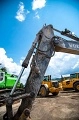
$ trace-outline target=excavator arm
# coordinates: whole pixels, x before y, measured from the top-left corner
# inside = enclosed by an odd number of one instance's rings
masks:
[[[54,29],[52,25],[45,25],[38,33],[36,36],[36,38],[33,43],[25,59],[22,64],[22,69],[14,86],[11,92],[9,97],[7,98],[6,99],[6,113],[3,118],[5,120],[6,120],[7,117],[7,120],[24,120],[26,116],[26,120],[27,120],[28,117],[30,117],[30,111],[32,107],[33,102],[38,93],[38,92],[40,88],[41,82],[42,80],[49,63],[52,56],[54,56],[55,52],[62,52],[74,54],[79,54],[79,38],[74,36],[70,35],[69,31],[65,30],[65,32],[61,32],[55,29]],[[31,58],[32,56],[32,60],[30,66],[30,72],[28,77],[26,81],[25,87],[25,91],[23,95],[18,96],[18,99],[22,98],[22,100],[21,104],[18,109],[18,110],[15,115],[13,115],[12,110],[12,101],[17,99],[15,98],[17,97],[13,97],[13,94],[15,90],[17,84],[20,79],[25,68],[27,68],[28,65]],[[54,34],[54,30],[61,33],[66,36],[71,38],[73,39],[74,37],[76,41],[68,41],[58,36],[55,36]]]

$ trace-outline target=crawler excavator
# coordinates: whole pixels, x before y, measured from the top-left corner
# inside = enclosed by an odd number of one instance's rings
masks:
[[[64,31],[60,31],[56,29],[51,25],[44,25],[42,29],[38,32],[34,41],[32,45],[32,46],[28,52],[28,53],[25,59],[22,64],[22,68],[17,80],[9,96],[7,96],[2,100],[5,101],[6,107],[6,112],[3,116],[3,120],[24,120],[29,118],[30,120],[30,113],[32,106],[33,103],[37,95],[41,85],[41,81],[42,81],[46,70],[50,61],[51,57],[53,57],[56,51],[57,52],[61,52],[73,54],[79,55],[79,38],[75,35],[72,34],[72,32],[66,29]],[[30,67],[30,72],[25,85],[25,89],[23,93],[22,91],[22,95],[21,93],[17,95],[17,93],[15,93],[15,91],[17,84],[21,77],[25,68],[27,68],[29,61],[32,56],[33,54],[33,56]],[[14,114],[13,115],[12,106],[13,102],[17,100],[18,99],[22,99],[22,101],[16,113]],[[54,34],[54,31],[59,32],[60,34],[65,36],[71,38],[71,40],[66,40],[63,38]]]

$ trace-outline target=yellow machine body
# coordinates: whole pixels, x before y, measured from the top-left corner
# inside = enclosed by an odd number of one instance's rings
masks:
[[[79,91],[79,73],[73,73],[75,74],[70,74],[69,77],[63,77],[61,78],[61,82],[59,83],[61,83],[64,90],[67,89],[74,89],[75,91]]]
[[[50,93],[51,93],[55,96],[58,95],[59,91],[62,90],[62,84],[57,81],[55,81],[51,80],[51,75],[47,75],[49,76],[44,76],[44,80],[42,82],[40,89],[39,94],[44,97],[48,95]]]

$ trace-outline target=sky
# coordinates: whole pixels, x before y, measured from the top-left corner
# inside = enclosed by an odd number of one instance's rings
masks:
[[[46,22],[47,25],[52,24],[56,29],[63,30],[66,28],[73,32],[79,37],[79,1],[77,0],[0,0],[0,64],[1,62],[2,66],[5,66],[10,73],[14,73],[18,75],[22,67],[21,66],[22,62],[27,54],[36,36],[36,35],[38,32],[43,26]],[[46,72],[46,75],[50,74],[51,76],[52,74],[52,78],[60,77],[63,74],[68,74],[76,72],[79,72],[79,56],[77,55],[68,54],[64,53],[55,53],[54,57],[52,57]],[[30,67],[29,67],[24,71],[22,82],[24,83],[29,73]],[[65,39],[69,40],[69,38],[67,38]]]

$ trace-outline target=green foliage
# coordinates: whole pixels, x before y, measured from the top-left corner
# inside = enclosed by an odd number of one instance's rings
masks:
[[[6,67],[2,67],[1,69],[3,72],[7,72],[7,71]]]

